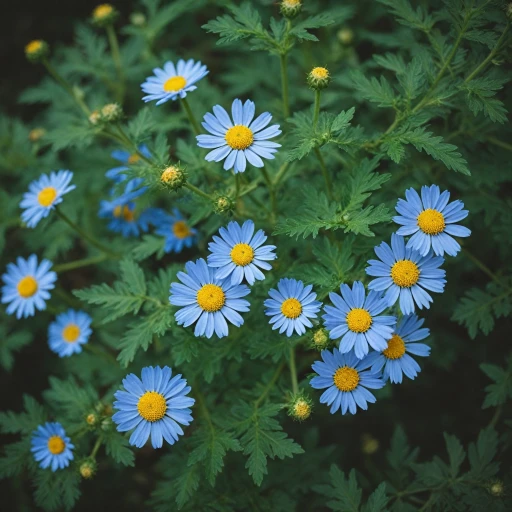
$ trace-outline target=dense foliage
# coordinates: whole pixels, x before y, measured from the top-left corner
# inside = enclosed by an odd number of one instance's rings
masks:
[[[34,42],[25,49],[28,58],[49,72],[40,84],[28,84],[18,98],[22,104],[39,106],[30,124],[0,115],[0,245],[3,269],[19,257],[51,260],[57,276],[44,310],[18,320],[7,303],[1,310],[0,364],[19,383],[32,379],[26,357],[37,361],[40,388],[30,397],[22,385],[8,389],[18,405],[0,415],[0,428],[6,439],[0,475],[10,481],[9,498],[22,509],[87,510],[113,502],[118,510],[295,510],[382,511],[447,510],[497,511],[510,509],[512,364],[507,320],[512,308],[510,161],[512,131],[508,122],[511,5],[491,0],[346,0],[251,0],[142,0],[130,14],[103,5],[77,27],[72,46]],[[321,311],[302,335],[273,331],[265,302],[282,278],[298,279],[313,287],[317,300],[328,306],[342,284],[371,283],[365,271],[376,247],[397,231],[395,206],[406,190],[434,184],[464,203],[470,215],[460,223],[472,229],[457,255],[443,255],[447,283],[428,309],[416,310],[429,329],[430,356],[420,358],[421,374],[372,391],[378,401],[353,415],[331,412],[311,385],[313,364],[340,343],[326,338]],[[245,323],[237,328],[231,321],[228,336],[196,336],[194,325],[185,327],[168,292],[190,261],[208,257],[211,238],[232,221],[249,221],[265,231],[277,257],[249,289],[250,312],[237,300]],[[175,445],[135,447],[129,434],[117,431],[115,392],[128,387],[124,378],[149,366],[168,367],[188,381],[192,420]],[[196,135],[207,133],[199,123],[217,104],[229,111],[236,98],[255,101],[256,116],[269,111],[281,131],[261,153],[264,167],[251,154],[244,172],[226,171],[197,144]],[[158,105],[142,101],[141,84],[167,61],[198,60],[209,69],[186,94]],[[21,217],[20,203],[34,180],[63,168],[74,173],[60,203],[43,218]],[[42,469],[31,450],[35,429],[49,421],[60,423],[75,447],[68,467]],[[70,309],[88,313],[81,319],[93,332],[73,354],[55,340],[50,325]],[[383,313],[402,318],[402,300]],[[40,293],[25,281],[24,296]],[[190,244],[175,245],[184,236]]]

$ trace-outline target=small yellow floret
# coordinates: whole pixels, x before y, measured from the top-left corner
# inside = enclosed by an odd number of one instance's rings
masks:
[[[93,12],[93,18],[97,20],[100,20],[110,15],[113,11],[113,7],[109,4],[101,4],[96,7]]]
[[[181,90],[185,87],[187,83],[186,79],[182,76],[175,76],[170,78],[164,83],[163,88],[165,92],[176,92]]]
[[[371,327],[372,323],[372,319],[370,314],[366,310],[359,308],[354,308],[347,314],[346,319],[349,329],[354,332],[359,333],[363,333],[367,331]]]
[[[69,324],[63,329],[62,334],[64,341],[68,343],[72,343],[76,341],[80,335],[80,328],[75,324],[70,323],[72,324]]]
[[[356,388],[358,384],[360,379],[358,371],[352,368],[345,366],[337,369],[333,377],[334,383],[337,388],[341,391],[347,392],[352,391]]]
[[[287,318],[294,319],[298,318],[302,312],[302,306],[300,302],[295,298],[288,298],[282,303],[281,307],[281,311],[283,315]]]
[[[25,52],[30,55],[40,51],[43,46],[43,41],[39,40],[33,40],[27,44],[25,48]]]
[[[183,239],[188,237],[191,233],[189,228],[187,224],[183,221],[176,221],[173,225],[172,230],[174,235],[179,239]]]
[[[20,296],[24,298],[28,298],[33,296],[37,292],[38,288],[38,284],[34,277],[30,276],[25,276],[18,282],[17,286],[17,290]]]
[[[315,67],[310,73],[312,77],[313,78],[317,80],[321,80],[329,77],[329,73],[327,69],[323,67]]]
[[[410,287],[417,283],[419,279],[420,275],[420,271],[418,266],[413,262],[409,260],[400,260],[393,265],[391,269],[391,278],[395,284],[401,287]]]
[[[417,218],[417,223],[420,229],[425,233],[431,235],[436,235],[444,231],[445,227],[445,220],[443,214],[436,210],[432,209],[426,209],[419,214]]]
[[[30,131],[28,137],[31,142],[36,142],[39,140],[45,135],[46,131],[42,128],[35,128]]]
[[[219,311],[224,306],[225,302],[225,294],[221,287],[213,284],[207,284],[197,291],[197,300],[198,304],[204,311],[213,312]]]
[[[401,358],[406,352],[405,344],[402,338],[398,335],[394,334],[388,342],[388,347],[383,352],[384,356],[389,359],[394,360]]]
[[[133,222],[135,218],[135,211],[130,209],[127,205],[122,206],[118,205],[114,208],[114,209],[113,213],[114,217],[118,218],[122,216],[126,222]]]
[[[163,183],[168,183],[173,180],[178,176],[179,171],[178,167],[170,166],[163,171],[160,178]]]
[[[230,257],[235,264],[241,266],[245,266],[249,264],[253,261],[254,257],[254,251],[251,246],[245,243],[239,243],[234,246],[230,253]]]
[[[148,391],[143,395],[141,396],[138,402],[137,407],[139,413],[146,421],[153,422],[157,421],[163,418],[167,409],[166,398],[161,394],[154,391]]]
[[[235,125],[226,132],[225,139],[228,145],[233,149],[239,150],[243,150],[249,147],[253,143],[254,137],[252,130],[247,127],[243,125]]]
[[[37,199],[40,205],[44,207],[48,207],[52,205],[55,200],[57,196],[57,190],[53,187],[50,186],[43,189],[38,193]]]
[[[300,5],[301,4],[301,0],[283,0],[282,4],[283,3],[285,7],[295,7]]]
[[[65,448],[65,443],[61,437],[56,435],[57,436],[51,436],[48,441],[48,448],[51,454],[57,455],[63,452]]]
[[[294,404],[293,408],[293,412],[295,417],[300,420],[304,420],[308,418],[310,416],[311,412],[311,405],[306,402],[305,400],[301,399]]]

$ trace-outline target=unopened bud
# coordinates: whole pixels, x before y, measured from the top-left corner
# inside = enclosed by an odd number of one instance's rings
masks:
[[[488,487],[490,494],[496,497],[500,497],[504,495],[505,491],[505,488],[503,482],[499,480],[498,480],[494,482]]]
[[[93,477],[96,472],[97,468],[96,462],[93,460],[88,460],[84,461],[80,466],[79,470],[81,475],[83,479],[89,479]]]
[[[113,6],[109,4],[101,4],[96,7],[93,11],[92,16],[92,20],[94,24],[101,27],[105,27],[113,23],[117,18],[119,14],[117,10]]]
[[[101,119],[101,115],[99,110],[94,110],[89,116],[89,122],[93,125],[97,125],[100,121]]]
[[[312,341],[312,347],[318,350],[323,350],[329,347],[330,343],[329,335],[328,331],[324,328],[320,327],[313,332]]]
[[[378,451],[379,447],[379,441],[370,434],[363,434],[361,438],[361,448],[363,452],[368,455],[371,455]]]
[[[27,58],[30,62],[40,62],[46,58],[49,54],[49,46],[45,41],[41,40],[33,40],[25,46],[25,54]]]
[[[351,44],[353,40],[354,34],[352,30],[347,28],[343,28],[338,31],[337,36],[339,40],[342,44],[347,45],[347,46]]]
[[[304,421],[310,417],[312,410],[312,402],[310,398],[304,395],[300,394],[293,397],[288,406],[288,414],[294,419],[301,422]]]
[[[145,25],[146,23],[146,18],[144,14],[139,12],[135,12],[131,14],[130,19],[131,23],[135,26],[141,27]]]
[[[330,84],[331,78],[328,70],[324,67],[314,67],[308,75],[307,80],[308,84],[312,89],[316,90],[320,90],[325,88]]]
[[[101,119],[107,123],[112,122],[116,122],[122,119],[123,115],[123,111],[121,106],[116,103],[110,103],[101,108]]]
[[[31,142],[36,142],[40,140],[46,133],[46,131],[42,128],[35,128],[30,131],[28,137]]]
[[[223,195],[219,195],[214,201],[214,210],[220,214],[224,213],[229,214],[234,210],[235,204],[233,200],[228,196]]]
[[[291,19],[295,17],[300,13],[302,8],[302,4],[301,0],[283,0],[280,5],[280,11],[284,17]]]
[[[165,168],[162,172],[160,178],[161,183],[166,187],[174,191],[176,191],[183,187],[186,182],[187,176],[185,170],[181,168],[177,165],[172,165]]]

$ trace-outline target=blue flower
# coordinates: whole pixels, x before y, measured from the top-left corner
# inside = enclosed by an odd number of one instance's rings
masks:
[[[61,357],[71,356],[73,354],[82,352],[82,345],[87,343],[92,331],[90,327],[92,321],[91,317],[84,312],[70,309],[66,312],[58,315],[55,321],[50,324],[48,331],[48,336],[50,349]]]
[[[228,279],[221,279],[215,276],[215,271],[208,267],[204,259],[199,259],[194,262],[188,261],[185,266],[187,273],[178,272],[177,277],[182,283],[171,283],[169,302],[176,306],[184,306],[175,315],[178,325],[189,326],[197,321],[193,335],[211,338],[214,332],[220,338],[228,335],[228,326],[226,320],[239,328],[244,322],[243,317],[237,312],[249,312],[249,302],[240,298],[250,294],[250,289],[244,285],[232,285]]]
[[[306,333],[306,327],[312,327],[313,325],[310,319],[317,318],[317,314],[322,305],[321,302],[315,300],[317,296],[312,290],[312,285],[304,286],[304,282],[293,279],[283,278],[277,284],[277,289],[272,289],[268,292],[271,298],[264,301],[266,307],[265,314],[272,317],[269,322],[272,326],[273,330],[279,329],[280,334],[286,331],[286,334],[289,338],[295,332],[300,335]]]
[[[148,78],[141,86],[143,92],[148,94],[142,98],[146,102],[157,100],[156,106],[162,104],[168,101],[186,97],[187,93],[193,91],[197,88],[194,84],[206,76],[209,72],[204,65],[191,59],[187,61],[180,59],[176,67],[173,63],[169,61],[165,63],[163,69],[159,68],[152,69],[155,75]]]
[[[24,193],[20,206],[23,210],[21,217],[28,227],[33,228],[39,223],[41,219],[46,218],[54,207],[62,202],[62,196],[76,188],[75,185],[69,185],[73,177],[73,173],[67,170],[59,170],[61,171],[51,173],[50,175],[42,174],[40,178],[30,183],[29,188],[29,192]]]
[[[137,153],[131,153],[125,150],[114,150],[111,154],[112,157],[125,165],[117,167],[111,169],[106,172],[105,176],[115,182],[113,183],[120,183],[128,177],[122,172],[129,170],[128,164],[129,165],[137,164],[141,160],[141,156]],[[138,151],[148,158],[153,157],[146,145],[143,144],[138,146]]]
[[[468,216],[468,210],[463,210],[464,205],[459,199],[448,204],[450,194],[448,190],[441,193],[438,186],[432,185],[431,187],[423,186],[421,190],[421,199],[414,189],[408,189],[405,193],[407,200],[399,199],[395,210],[401,215],[393,217],[394,221],[403,226],[398,229],[397,234],[404,236],[412,235],[406,246],[417,250],[423,256],[427,255],[431,247],[436,255],[443,256],[445,252],[451,256],[455,256],[462,248],[451,236],[466,237],[470,236],[471,232],[468,228],[454,224]]]
[[[107,227],[112,231],[120,233],[125,237],[133,236],[138,237],[141,232],[147,232],[154,219],[154,209],[147,209],[140,212],[133,201],[122,204],[115,200],[111,201],[101,201],[99,213],[99,217],[111,219]]]
[[[426,256],[422,256],[415,250],[405,247],[404,237],[392,233],[391,242],[391,248],[385,241],[373,249],[380,260],[369,260],[366,274],[378,277],[369,283],[368,288],[372,290],[381,291],[387,290],[385,298],[389,307],[394,305],[399,298],[400,311],[406,315],[414,312],[416,303],[420,310],[424,307],[428,309],[433,299],[424,289],[439,293],[444,291],[446,271],[438,268],[445,260],[441,257],[435,257],[431,251]]]
[[[162,213],[156,225],[155,234],[161,235],[166,238],[165,242],[164,251],[166,253],[172,252],[179,253],[185,248],[189,248],[197,242],[197,231],[193,228],[189,227],[183,216],[181,214],[178,209],[174,208],[173,211],[173,215]]]
[[[47,422],[45,425],[41,425],[33,432],[31,442],[31,451],[42,470],[51,466],[51,470],[54,472],[69,466],[70,461],[74,458],[73,452],[74,446],[60,423],[51,423]]]
[[[332,415],[340,409],[343,415],[347,413],[353,414],[357,413],[357,407],[367,411],[368,403],[375,403],[377,398],[366,388],[375,389],[381,389],[385,384],[380,375],[366,369],[370,366],[367,358],[359,360],[353,352],[344,354],[334,347],[333,353],[326,349],[321,352],[322,361],[316,361],[311,368],[319,375],[311,378],[310,385],[315,389],[328,389],[320,396],[320,402],[331,406],[330,411]]]
[[[243,106],[241,100],[235,99],[232,105],[232,122],[226,110],[219,105],[213,107],[214,115],[207,113],[204,117],[203,127],[213,135],[197,135],[198,147],[214,149],[206,155],[205,160],[218,162],[225,159],[224,169],[229,170],[234,168],[234,173],[245,172],[247,161],[255,167],[263,167],[264,163],[261,157],[268,159],[274,159],[274,154],[281,145],[267,140],[282,134],[278,124],[264,129],[270,122],[272,118],[271,114],[266,112],[257,117],[253,122],[255,107],[254,102],[247,100]]]
[[[222,227],[219,231],[220,237],[213,236],[214,242],[209,243],[209,249],[211,253],[208,257],[208,266],[217,268],[216,276],[220,278],[231,276],[231,281],[233,285],[242,283],[244,277],[251,286],[256,280],[262,280],[266,278],[259,268],[270,271],[272,267],[267,261],[276,259],[276,254],[271,252],[277,248],[272,245],[261,246],[267,239],[263,230],[259,230],[254,236],[254,224],[253,220],[247,220],[242,226],[233,221],[228,224],[227,229]]]
[[[366,298],[364,286],[361,282],[355,281],[351,290],[349,286],[345,284],[340,285],[341,296],[332,292],[328,295],[335,306],[325,306],[325,313],[324,317],[326,327],[330,332],[330,339],[336,339],[341,338],[339,349],[341,353],[347,353],[354,348],[355,355],[361,359],[369,353],[369,345],[376,350],[384,350],[387,346],[387,340],[391,338],[396,320],[395,316],[379,316],[388,306],[381,293],[370,291]]]
[[[140,448],[145,445],[150,435],[153,448],[162,448],[164,438],[171,446],[178,440],[179,436],[184,434],[180,424],[187,426],[193,421],[190,408],[195,403],[195,399],[185,396],[191,391],[191,387],[187,385],[187,381],[179,374],[172,378],[172,370],[168,367],[149,367],[142,368],[142,380],[133,374],[128,374],[122,383],[125,389],[117,391],[114,395],[117,400],[112,406],[118,411],[112,416],[112,420],[117,424],[117,430],[122,433],[134,429],[129,440],[130,445]]]
[[[426,344],[414,342],[424,339],[429,336],[429,328],[421,328],[424,322],[424,319],[420,319],[415,315],[409,315],[403,317],[397,326],[392,338],[388,342],[388,347],[381,353],[377,352],[373,352],[368,356],[367,361],[372,367],[372,371],[379,372],[384,368],[383,373],[383,377],[384,381],[390,380],[393,383],[402,383],[402,372],[410,379],[413,380],[421,370],[418,364],[408,353],[422,357],[427,357],[430,353],[430,347]]]
[[[42,310],[46,309],[46,300],[50,299],[50,295],[49,291],[55,287],[55,282],[57,278],[57,274],[50,270],[52,263],[44,258],[39,265],[37,255],[33,254],[26,260],[18,256],[16,264],[11,263],[7,265],[7,271],[2,277],[5,284],[2,289],[2,304],[9,303],[6,311],[9,315],[15,312],[17,319],[29,317],[34,315],[36,310]]]

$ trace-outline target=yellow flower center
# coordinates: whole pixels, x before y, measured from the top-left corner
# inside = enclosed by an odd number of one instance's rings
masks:
[[[32,142],[36,142],[44,136],[46,132],[43,128],[36,128],[32,130],[31,130],[29,134],[29,140]]]
[[[187,237],[191,234],[190,230],[186,223],[183,221],[176,221],[173,225],[172,230],[175,236],[180,239],[183,239]]]
[[[300,302],[295,298],[288,298],[282,303],[281,308],[282,313],[285,317],[293,319],[297,318],[301,315],[302,311],[302,306]]]
[[[250,245],[243,243],[239,243],[234,246],[230,253],[230,257],[235,264],[241,266],[245,266],[249,264],[253,261],[254,257],[254,251]]]
[[[178,173],[178,169],[172,166],[167,168],[162,172],[161,177],[161,181],[164,183],[168,183],[172,181],[177,177]]]
[[[364,333],[369,329],[372,324],[372,318],[370,314],[364,309],[358,308],[354,308],[347,314],[346,319],[349,329],[354,332],[360,333]]]
[[[164,417],[167,409],[166,401],[163,395],[154,391],[148,391],[143,395],[141,396],[138,402],[137,407],[139,413],[146,421],[153,422],[160,420]]]
[[[245,126],[241,125],[235,125],[226,132],[225,139],[228,145],[232,148],[238,150],[243,150],[247,148],[252,144],[254,139],[252,130]]]
[[[400,358],[404,355],[406,351],[405,344],[402,338],[398,335],[394,334],[388,342],[388,347],[383,352],[386,358],[394,360]]]
[[[75,324],[69,324],[63,329],[62,334],[63,338],[65,342],[72,343],[76,341],[80,335],[80,328]]]
[[[337,388],[341,391],[348,392],[352,391],[356,388],[358,384],[360,379],[358,371],[352,368],[345,366],[337,369],[333,377],[334,383]]]
[[[30,54],[38,52],[42,47],[43,44],[41,40],[34,40],[32,41],[26,45],[25,49],[26,53]]]
[[[25,276],[18,282],[17,287],[18,292],[21,297],[26,298],[32,297],[38,289],[38,285],[36,279],[31,276]]]
[[[420,275],[420,271],[417,265],[413,262],[409,260],[400,260],[393,265],[391,269],[391,277],[394,283],[401,287],[410,287],[417,283]]]
[[[61,437],[56,435],[57,436],[51,436],[48,440],[48,450],[49,450],[51,454],[57,455],[63,452],[65,448],[65,443]]]
[[[57,196],[57,190],[53,187],[47,187],[43,189],[38,193],[37,199],[40,205],[44,207],[49,207],[53,203]]]
[[[313,336],[313,340],[314,344],[319,346],[323,345],[328,341],[328,337],[327,333],[324,329],[320,329],[315,332]]]
[[[295,417],[301,420],[307,419],[310,416],[311,412],[311,406],[304,400],[300,400],[298,401],[297,401],[293,408],[294,413]]]
[[[443,214],[433,209],[426,209],[419,214],[417,218],[417,223],[420,229],[425,233],[431,235],[436,235],[444,231],[445,226],[445,222]]]
[[[103,18],[111,14],[113,10],[113,7],[109,4],[101,4],[94,9],[93,13],[93,17],[99,19]]]
[[[284,0],[283,2],[286,6],[287,7],[294,7],[301,4],[301,0]]]
[[[187,83],[186,79],[184,77],[180,76],[175,76],[170,78],[164,83],[163,88],[165,92],[174,92],[179,91],[185,87]]]
[[[213,312],[219,311],[224,306],[225,302],[225,294],[221,287],[213,284],[205,284],[197,293],[197,301],[199,305],[204,311]]]
[[[329,74],[328,70],[326,68],[322,67],[315,67],[311,72],[311,76],[315,79],[319,80],[323,79],[328,78]]]
[[[127,205],[123,206],[119,205],[114,208],[114,209],[113,213],[114,217],[119,218],[122,216],[126,222],[133,222],[135,218],[135,211],[130,209]]]
[[[139,154],[135,153],[133,154],[131,154],[128,159],[128,164],[133,164],[139,162],[141,158]]]

